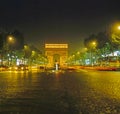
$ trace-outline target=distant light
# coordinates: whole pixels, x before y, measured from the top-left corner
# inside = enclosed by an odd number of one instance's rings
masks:
[[[77,54],[79,55],[80,53],[78,50]]]
[[[91,43],[94,45],[96,45],[96,42]]]
[[[9,37],[9,40],[13,40],[13,38],[11,37]]]
[[[119,31],[120,30],[120,26],[118,26]]]
[[[8,43],[15,43],[15,38],[12,36],[8,36]]]

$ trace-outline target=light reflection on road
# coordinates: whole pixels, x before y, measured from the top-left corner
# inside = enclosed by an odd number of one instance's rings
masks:
[[[84,70],[80,70],[76,72],[74,71],[68,72],[70,71],[58,72],[0,72],[0,113],[4,111],[4,114],[9,112],[14,114],[14,112],[19,114],[24,114],[28,113],[37,114],[38,112],[44,114],[98,114],[116,114],[120,113],[120,109],[118,108],[120,104],[120,72],[116,72],[110,71],[111,72],[103,71],[94,71]]]
[[[88,81],[89,85],[98,91],[99,91],[104,94],[108,96],[109,97],[115,98],[120,100],[120,74],[119,70],[118,72],[113,71],[107,72],[109,71],[102,71],[98,72],[94,71],[92,72],[88,72],[88,73],[90,77],[88,77],[89,79]]]

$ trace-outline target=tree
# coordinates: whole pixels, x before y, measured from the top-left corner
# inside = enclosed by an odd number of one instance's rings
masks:
[[[112,25],[109,31],[109,38],[112,44],[115,48],[118,48],[120,45],[120,23],[118,22],[113,24]]]
[[[3,50],[4,49],[4,45],[7,34],[8,33],[2,32],[0,32],[0,50]]]
[[[99,33],[98,33],[96,37],[98,42],[97,46],[99,49],[103,48],[106,43],[109,42],[110,42],[109,39],[109,37],[106,32],[101,32]]]
[[[97,38],[95,34],[90,35],[88,38],[87,37],[84,41],[84,44],[87,49],[90,50],[93,48],[92,43],[92,42],[96,41],[94,42],[97,42]]]
[[[15,42],[13,46],[13,48],[19,50],[24,48],[24,38],[22,33],[17,30],[14,30],[11,34],[14,38]]]
[[[112,42],[119,45],[120,43],[120,34],[117,34],[113,33],[111,37],[112,37]]]
[[[31,46],[25,45],[24,46],[24,58],[30,59],[29,58],[31,57],[32,51],[30,47]]]

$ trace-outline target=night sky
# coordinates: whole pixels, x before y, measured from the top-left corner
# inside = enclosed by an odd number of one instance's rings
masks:
[[[119,21],[120,17],[120,1],[118,0],[77,0],[79,1],[73,0],[0,0],[0,30],[2,29],[9,31],[16,29],[23,33],[23,34],[25,38],[25,42],[28,43],[32,44],[36,46],[40,49],[44,48],[44,43],[68,43],[71,51],[72,52],[80,50],[83,46],[83,40],[91,34],[93,33],[96,34],[103,31],[108,28],[110,24],[116,21]]]

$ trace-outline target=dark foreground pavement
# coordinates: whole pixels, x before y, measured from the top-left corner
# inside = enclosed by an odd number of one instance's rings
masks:
[[[74,71],[70,72],[68,71],[56,73],[48,72],[33,72],[35,73],[29,72],[5,72],[0,73],[0,114],[120,114],[120,72],[113,72],[93,71],[81,70],[78,72]]]

